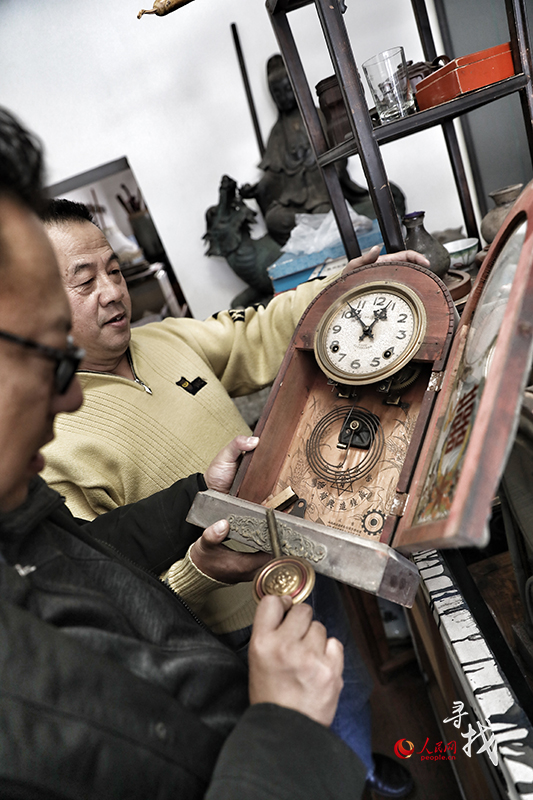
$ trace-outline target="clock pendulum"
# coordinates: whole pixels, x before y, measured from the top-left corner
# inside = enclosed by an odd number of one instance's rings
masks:
[[[266,518],[271,548],[274,558],[269,562],[256,574],[253,584],[253,597],[258,603],[267,593],[280,596],[287,595],[291,597],[294,604],[301,603],[310,595],[315,583],[315,571],[304,559],[293,556],[284,556],[281,549],[275,514],[271,508],[266,509]]]

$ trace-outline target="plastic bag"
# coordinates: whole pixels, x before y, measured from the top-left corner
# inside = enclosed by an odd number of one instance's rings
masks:
[[[282,251],[295,254],[310,254],[319,252],[326,248],[339,244],[341,239],[332,209],[326,214],[296,214],[296,225],[291,232],[289,239],[283,247]],[[368,217],[357,214],[347,202],[347,206],[355,231],[366,231],[372,229],[372,222]]]

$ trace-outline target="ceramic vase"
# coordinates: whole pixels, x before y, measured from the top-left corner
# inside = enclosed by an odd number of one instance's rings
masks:
[[[481,233],[485,241],[490,245],[495,237],[513,205],[522,190],[523,184],[516,184],[499,189],[489,193],[489,196],[495,201],[495,207],[490,210],[483,218],[481,225]]]
[[[425,212],[421,211],[416,211],[408,214],[403,217],[403,222],[407,230],[406,241],[406,247],[424,255],[430,262],[430,270],[442,278],[448,270],[451,262],[450,255],[444,246],[427,231],[424,226],[424,220]]]
[[[333,75],[320,81],[316,86],[316,91],[318,96],[320,108],[324,116],[326,123],[326,129],[327,137],[331,147],[343,143],[345,139],[353,137],[353,133],[348,118],[337,76]]]

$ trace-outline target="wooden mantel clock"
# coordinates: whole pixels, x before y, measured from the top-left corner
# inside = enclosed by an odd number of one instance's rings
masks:
[[[256,451],[244,457],[230,497],[207,492],[197,497],[191,519],[204,526],[221,517],[230,518],[233,537],[269,551],[262,506],[288,495],[296,501],[289,513],[276,512],[283,551],[309,559],[316,570],[363,589],[411,606],[419,579],[412,563],[400,554],[426,549],[487,543],[486,524],[507,453],[512,443],[521,395],[529,371],[533,341],[533,187],[527,187],[489,251],[454,336],[457,314],[445,285],[434,274],[410,264],[393,261],[345,272],[314,299],[299,323],[255,432],[261,439]]]
[[[258,504],[290,487],[306,504],[305,519],[378,541],[383,533],[411,443],[418,450],[435,396],[436,376],[442,372],[454,327],[454,306],[443,284],[431,272],[403,263],[364,267],[341,277],[317,296],[302,317],[277,378],[257,431],[261,441],[254,455],[243,464],[237,480],[237,495]]]

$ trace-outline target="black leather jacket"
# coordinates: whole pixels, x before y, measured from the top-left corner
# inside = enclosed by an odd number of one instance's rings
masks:
[[[364,771],[349,749],[328,731],[301,714],[269,704],[248,707],[246,670],[239,658],[196,620],[177,596],[140,566],[160,572],[183,555],[199,531],[182,521],[196,491],[205,489],[202,476],[193,476],[156,495],[83,524],[73,518],[57,493],[36,478],[27,501],[13,513],[0,516],[0,543],[5,562],[0,563],[0,794],[1,798],[137,800],[191,799],[230,800],[353,798],[364,783]],[[117,551],[125,551],[130,561]]]

